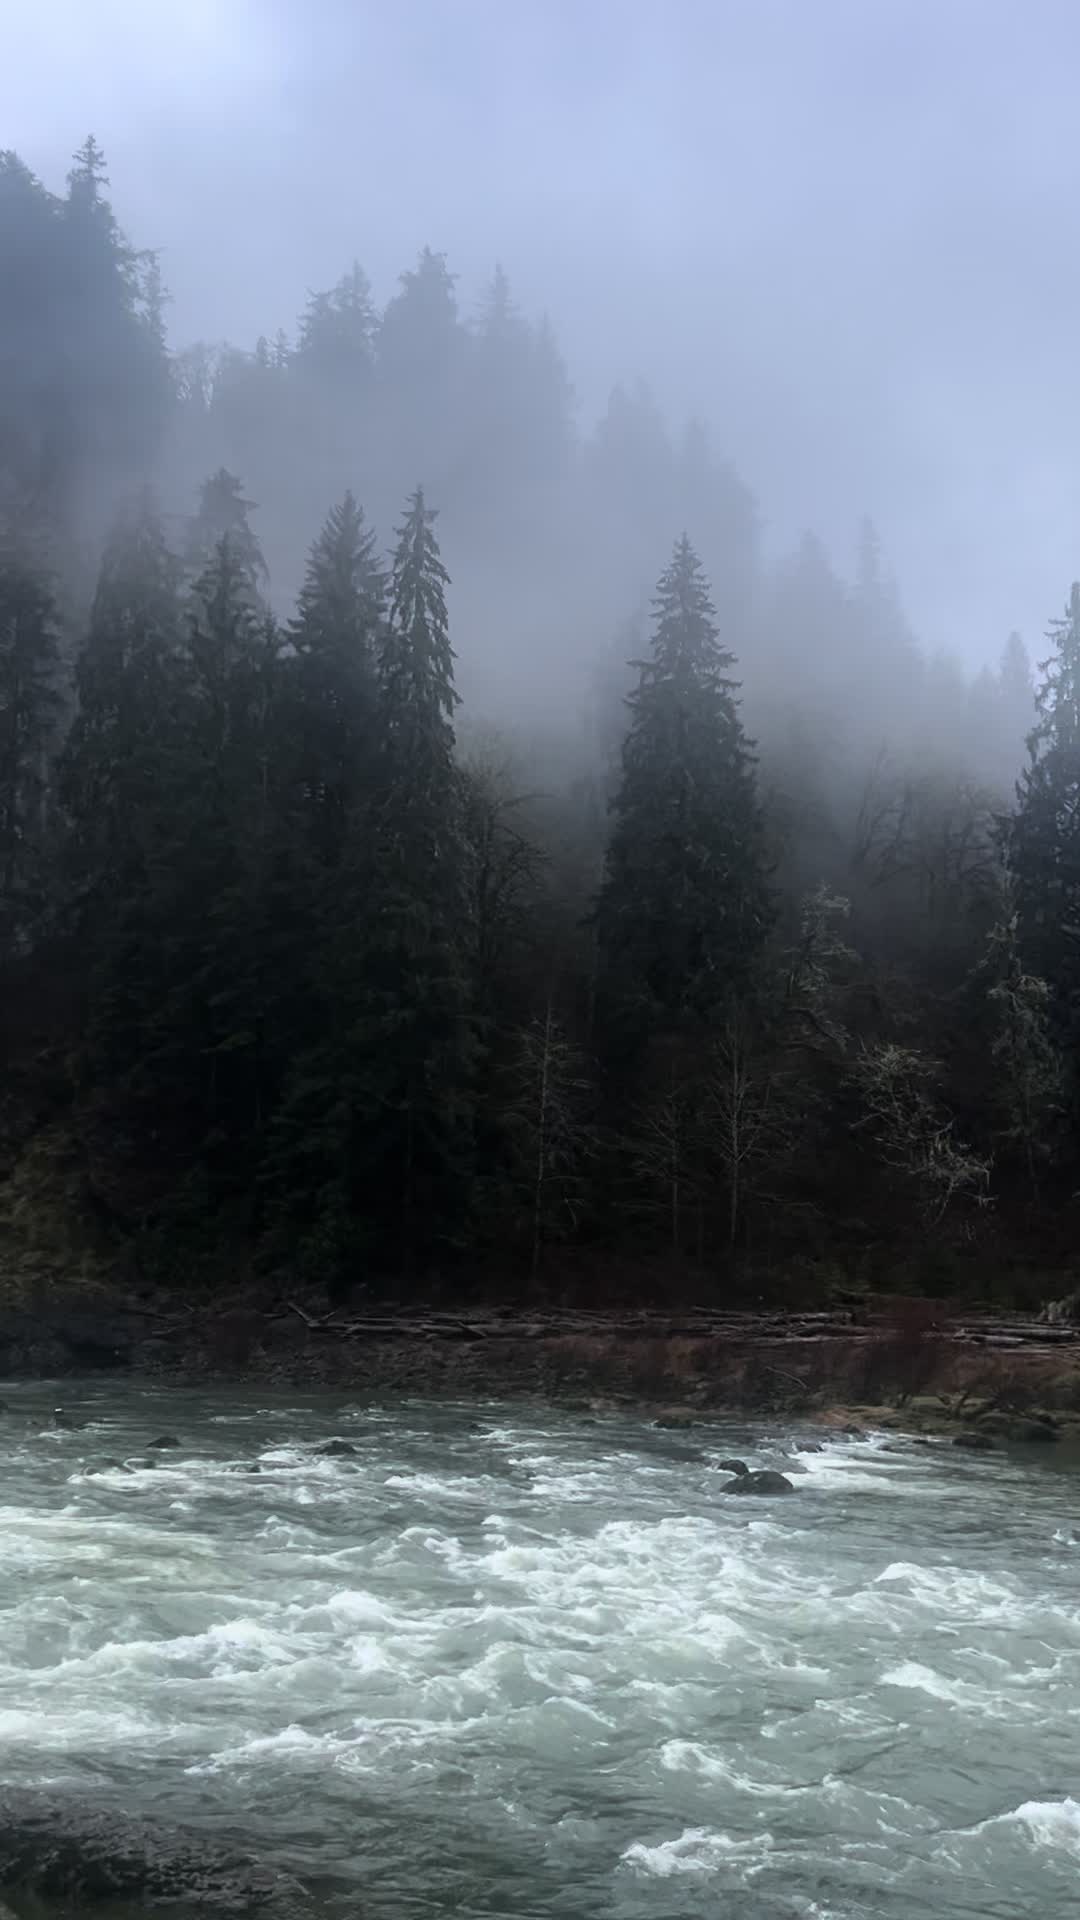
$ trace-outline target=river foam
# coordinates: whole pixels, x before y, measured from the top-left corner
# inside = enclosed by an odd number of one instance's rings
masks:
[[[0,1770],[22,1780],[53,1780],[227,1831],[308,1880],[319,1912],[392,1920],[444,1911],[589,1920],[682,1920],[730,1899],[740,1920],[972,1920],[1064,1920],[1080,1853],[1075,1747],[1080,1718],[1080,1623],[1069,1555],[1056,1537],[1070,1526],[1073,1480],[999,1459],[843,1439],[803,1452],[797,1434],[726,1426],[671,1438],[628,1420],[594,1423],[503,1408],[366,1408],[343,1401],[272,1405],[214,1394],[173,1396],[166,1417],[183,1444],[144,1465],[163,1416],[157,1396],[107,1387],[86,1396],[87,1428],[40,1438],[58,1391],[13,1387],[0,1430],[5,1503],[0,1512]],[[724,1498],[715,1462],[731,1454],[790,1472],[798,1491],[779,1503]],[[348,1438],[350,1454],[318,1451],[333,1436]]]

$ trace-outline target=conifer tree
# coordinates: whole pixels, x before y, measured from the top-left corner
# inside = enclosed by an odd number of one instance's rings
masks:
[[[380,729],[390,785],[419,810],[431,810],[431,826],[456,787],[453,715],[459,699],[454,686],[454,653],[450,643],[445,589],[449,582],[434,531],[435,513],[427,507],[421,488],[409,498],[405,519],[398,530],[392,569],[390,615],[379,652]]]
[[[447,578],[434,532],[434,516],[418,489],[410,499],[394,552],[389,610],[377,653],[379,757],[376,788],[364,832],[351,835],[340,878],[338,927],[321,973],[328,1034],[299,1064],[277,1127],[273,1160],[279,1200],[300,1224],[323,1269],[347,1280],[361,1259],[411,1270],[419,1257],[455,1243],[469,1206],[472,1149],[474,1032],[464,951],[464,852],[452,716],[457,702],[445,594]]]
[[[192,590],[177,649],[175,686],[162,730],[159,816],[151,846],[147,886],[135,896],[132,914],[119,926],[91,1034],[92,1045],[109,1060],[133,1161],[140,1162],[147,1139],[182,1172],[173,1203],[210,1227],[219,1206],[240,1202],[249,1209],[255,1166],[294,1032],[301,938],[295,924],[305,898],[289,868],[281,795],[278,699],[281,641],[273,621],[252,602],[250,570],[225,533]]]
[[[350,270],[330,290],[312,295],[300,324],[296,355],[297,365],[332,385],[340,402],[371,373],[377,324],[370,284],[358,262],[354,262]]]
[[[42,850],[47,755],[60,704],[58,685],[58,626],[55,600],[49,583],[28,557],[10,548],[0,551],[0,954],[6,956],[21,948],[44,901]]]
[[[375,826],[372,924],[366,959],[369,998],[364,1021],[379,1090],[379,1155],[384,1178],[400,1200],[400,1257],[407,1267],[426,1236],[452,1233],[468,1203],[473,1048],[470,990],[463,963],[464,853],[453,716],[457,701],[445,592],[448,580],[434,531],[435,516],[418,488],[409,500],[393,559],[389,618],[379,656],[380,734],[384,759],[383,792]]]
[[[462,385],[468,339],[458,317],[455,283],[444,256],[425,246],[414,269],[400,276],[400,288],[385,309],[378,335],[375,423],[382,510],[388,512],[419,472],[436,486],[458,472],[463,403]]]
[[[116,498],[144,478],[164,430],[171,392],[161,315],[161,281],[151,282],[151,304],[144,303],[141,258],[122,233],[106,194],[109,183],[104,152],[91,134],[74,156],[61,213],[64,270],[58,314],[49,314],[49,325],[68,337],[68,367],[63,406],[73,412],[68,427],[69,486],[66,511],[105,529]]]
[[[162,799],[166,731],[176,708],[180,633],[179,567],[166,542],[163,526],[151,495],[144,494],[131,514],[115,528],[103,554],[86,640],[76,667],[77,711],[61,763],[61,790],[69,818],[79,887],[111,893],[114,904],[128,862],[145,839]]]
[[[400,289],[386,308],[379,336],[379,360],[384,377],[394,382],[417,381],[429,386],[438,382],[459,351],[460,337],[454,279],[448,268],[445,255],[424,246],[415,268],[400,275]]]
[[[374,533],[365,526],[363,513],[350,491],[332,511],[310,551],[296,616],[289,630],[296,657],[294,679],[300,735],[298,777],[315,844],[323,864],[340,860],[344,836],[361,794],[368,792],[375,747],[376,656],[385,616],[386,580],[376,553]]]
[[[268,572],[259,541],[251,526],[249,517],[256,504],[244,497],[241,480],[224,468],[220,468],[200,486],[198,508],[188,527],[186,558],[190,580],[195,584],[213,562],[223,539],[228,540],[231,566],[246,583],[247,598],[253,605],[257,599],[259,587],[266,580]]]
[[[1039,1200],[1040,1174],[1051,1159],[1064,1082],[1062,1061],[1050,1023],[1051,995],[1047,981],[1025,970],[1021,953],[1011,877],[1006,875],[1001,918],[991,931],[982,971],[988,980],[987,999],[991,1022],[990,1056],[994,1069],[992,1096],[999,1120],[998,1137],[1022,1159],[1032,1201]]]
[[[752,753],[742,728],[730,672],[734,656],[720,644],[706,581],[690,543],[684,536],[658,585],[651,657],[639,665],[639,685],[628,701],[631,714],[597,914],[603,988],[610,1002],[635,1012],[638,1027],[709,1018],[754,987],[771,913]]]
[[[1074,583],[1064,617],[1052,623],[1048,635],[1054,650],[1041,666],[1042,680],[1036,697],[1037,719],[1028,741],[1029,762],[1017,789],[1017,809],[1009,830],[1010,866],[1015,877],[1021,945],[1030,971],[1053,983],[1058,1015],[1070,1030],[1080,1014],[1080,584]]]
[[[251,547],[240,532],[221,534],[192,592],[182,657],[198,754],[210,771],[218,798],[244,789],[250,779],[266,707],[267,660],[279,650],[275,627],[262,613],[252,594]]]

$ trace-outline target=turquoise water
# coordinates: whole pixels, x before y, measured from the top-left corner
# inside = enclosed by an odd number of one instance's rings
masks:
[[[837,1442],[804,1454],[797,1431],[729,1425],[666,1436],[630,1419],[600,1422],[506,1405],[372,1407],[342,1398],[11,1385],[0,1421],[0,1774],[203,1828],[299,1875],[318,1914],[397,1920],[423,1916],[561,1916],[568,1920],[793,1920],[1062,1920],[1080,1906],[1080,1479],[1052,1459],[970,1455],[905,1441]],[[787,1465],[798,1491],[784,1501],[723,1500],[710,1460],[733,1452],[758,1465]],[[106,1456],[137,1461],[161,1432],[181,1439],[154,1467],[87,1473]],[[59,1396],[86,1427],[53,1432],[49,1415]],[[333,1435],[356,1448],[341,1458],[316,1452]]]

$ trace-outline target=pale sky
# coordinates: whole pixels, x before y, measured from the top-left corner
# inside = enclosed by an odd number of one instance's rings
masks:
[[[231,338],[242,345],[293,321],[309,289],[332,282],[356,255],[383,296],[425,242],[448,251],[466,311],[499,257],[526,309],[549,308],[588,411],[616,378],[644,373],[671,414],[701,410],[759,498],[771,546],[787,545],[812,524],[847,567],[860,514],[875,516],[922,639],[976,659],[995,654],[1013,625],[1034,645],[1080,570],[1080,458],[1075,431],[1080,260],[1074,238],[1080,192],[1076,107],[1080,10],[1069,0],[606,0],[0,0],[0,144],[14,146],[51,187],[61,185],[71,151],[92,128],[109,155],[114,205],[133,240],[161,248],[175,340]]]

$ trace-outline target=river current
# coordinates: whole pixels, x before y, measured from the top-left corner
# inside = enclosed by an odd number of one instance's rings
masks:
[[[377,1920],[548,1916],[571,1920],[1063,1920],[1080,1906],[1080,1478],[1056,1457],[963,1456],[951,1447],[873,1438],[799,1450],[810,1430],[728,1424],[678,1434],[509,1405],[371,1407],[343,1397],[33,1385],[5,1387],[0,1426],[0,1778],[69,1791],[206,1830],[300,1876],[320,1914]],[[713,1461],[730,1454],[790,1472],[798,1492],[781,1500],[721,1498]],[[163,1434],[181,1441],[149,1467],[87,1472],[107,1458],[139,1461]],[[49,1420],[58,1396],[87,1426],[55,1432]],[[328,1457],[317,1448],[336,1436],[356,1451]]]

